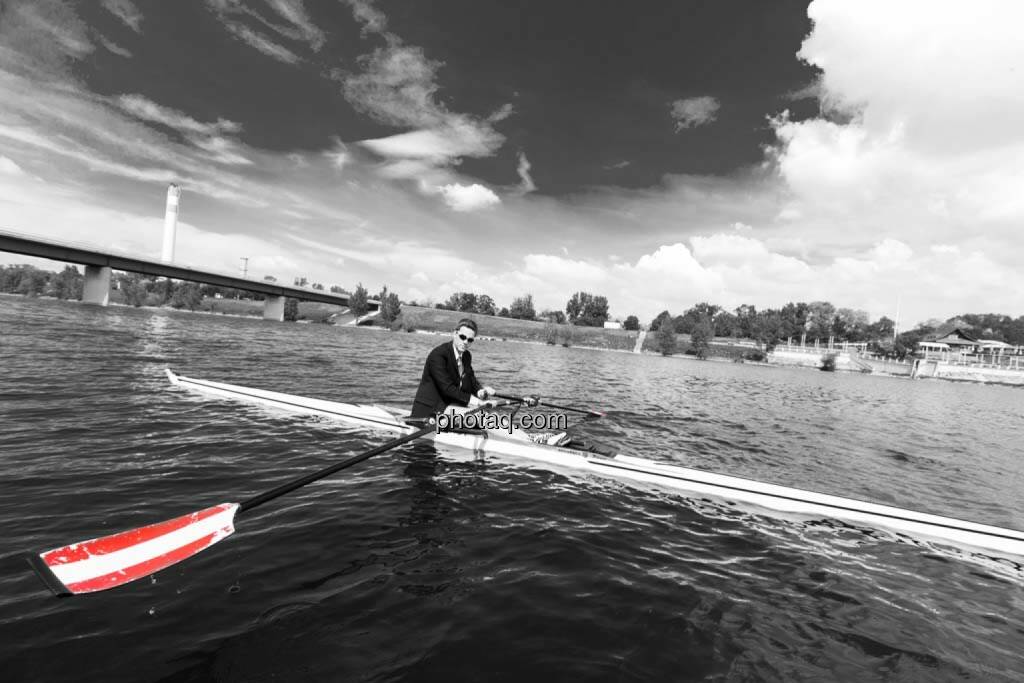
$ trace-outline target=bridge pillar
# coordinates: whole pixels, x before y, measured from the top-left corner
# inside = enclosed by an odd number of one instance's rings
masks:
[[[100,266],[86,265],[82,300],[83,302],[97,304],[101,306],[107,306],[109,302],[110,285],[111,275],[111,268],[106,266]]]
[[[284,322],[285,296],[277,296],[267,295],[265,299],[263,318],[269,320],[275,320],[279,322]]]

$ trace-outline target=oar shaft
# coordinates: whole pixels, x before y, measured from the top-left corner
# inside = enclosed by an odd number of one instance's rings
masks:
[[[430,425],[407,435],[381,445],[373,449],[285,483],[275,488],[250,498],[240,504],[238,510],[239,514],[256,507],[339,471],[359,463],[393,448],[421,437],[436,429],[435,425]]]
[[[419,438],[436,429],[434,422],[412,433],[385,443],[370,450],[351,457],[322,469],[286,482],[275,488],[248,499],[239,504],[238,514],[245,512],[297,489],[401,445]],[[466,412],[463,416],[479,412],[487,407],[482,406]]]
[[[602,417],[605,415],[603,412],[590,409],[586,409],[569,406],[565,406],[551,403],[542,399],[538,399],[538,405],[543,405],[558,410],[562,410],[576,412],[596,417]],[[524,402],[524,398],[509,395],[499,394],[494,394],[499,398],[519,402]]]

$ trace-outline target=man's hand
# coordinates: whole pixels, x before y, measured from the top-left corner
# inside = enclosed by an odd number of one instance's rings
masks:
[[[487,399],[496,394],[495,390],[489,386],[485,386],[477,392],[477,396],[482,399]]]
[[[534,407],[538,405],[540,401],[539,397],[535,396],[524,396],[521,400],[523,404],[528,407]]]
[[[482,400],[476,396],[471,396],[468,405],[469,408],[478,408],[482,407],[487,408],[492,408],[496,407],[498,402],[493,400]],[[479,393],[483,393],[482,389]]]

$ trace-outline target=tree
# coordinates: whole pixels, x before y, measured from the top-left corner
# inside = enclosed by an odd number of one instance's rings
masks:
[[[581,315],[574,323],[580,325],[596,327],[601,327],[609,318],[607,297],[597,295],[590,298],[585,305]]]
[[[671,321],[672,317],[670,313],[666,310],[664,310],[655,317],[652,321],[649,327],[650,330],[655,331],[659,330],[663,324],[666,320]]]
[[[882,342],[889,341],[891,342],[895,328],[895,324],[893,320],[883,315],[879,320],[868,326],[866,334],[870,341]]]
[[[284,321],[295,322],[298,318],[298,300],[291,297],[286,297],[284,307],[283,315]]]
[[[584,292],[576,292],[571,296],[566,305],[566,314],[569,322],[574,323],[582,314],[587,301],[591,295]]]
[[[694,354],[700,359],[706,359],[710,347],[710,343],[713,339],[714,335],[714,328],[711,318],[707,315],[702,315],[693,327],[690,333],[690,346]]]
[[[737,320],[735,333],[742,338],[755,338],[755,327],[757,315],[756,307],[748,304],[743,304],[736,308],[734,312]]]
[[[325,288],[323,284],[319,283],[313,283],[312,285],[312,289],[320,291],[323,291]]]
[[[493,299],[487,295],[480,295],[470,292],[456,292],[449,296],[446,302],[437,305],[438,309],[450,310],[471,313],[475,313],[487,315],[494,315],[494,311],[495,305]]]
[[[636,315],[629,315],[625,320],[623,324],[624,329],[634,331],[639,330],[639,321]]]
[[[738,319],[734,314],[727,311],[721,311],[714,319],[714,332],[716,336],[724,337],[733,336],[737,333],[738,327]]]
[[[566,312],[569,322],[575,325],[590,326],[601,326],[608,318],[608,302],[605,296],[597,296],[581,291],[572,295],[566,306]]]
[[[836,337],[850,341],[864,341],[867,337],[869,315],[865,311],[846,308],[838,308],[833,320],[833,332]]]
[[[147,299],[147,293],[145,285],[137,275],[135,277],[122,280],[120,284],[120,289],[127,305],[139,307],[145,304]]]
[[[48,275],[46,272],[31,266],[27,266],[20,272],[20,276],[14,291],[18,293],[33,297],[40,296],[43,292],[48,281]]]
[[[74,266],[66,265],[63,271],[56,276],[53,280],[54,288],[54,295],[59,299],[82,299],[84,284],[84,278]]]
[[[494,316],[496,312],[496,306],[494,301],[489,295],[484,294],[478,296],[475,309],[475,312],[482,315]]]
[[[808,311],[807,322],[808,326],[807,333],[808,338],[826,340],[834,334],[833,325],[836,313],[836,309],[830,302],[818,301],[808,304]]]
[[[676,350],[676,334],[672,324],[661,324],[658,329],[656,335],[656,343],[658,351],[664,356],[672,355]]]
[[[344,294],[347,292],[343,288],[337,285],[332,285],[329,290],[331,293],[338,294]]]
[[[514,299],[509,308],[509,317],[518,319],[533,320],[536,318],[536,314],[531,293],[524,296]]]
[[[297,287],[305,287],[308,283],[307,277],[296,277],[293,284]]]
[[[266,282],[275,283],[277,282],[277,278],[271,275],[267,275],[262,279]],[[333,287],[332,290],[333,292]]]
[[[506,307],[502,307],[499,311],[497,315],[499,316],[497,317],[503,317],[507,318],[511,317],[509,309]]]
[[[781,339],[781,335],[783,326],[781,317],[777,311],[767,310],[756,314],[752,323],[752,337],[763,346],[765,353],[770,353],[775,347]]]
[[[154,285],[154,290],[160,297],[160,301],[161,305],[167,304],[172,300],[176,286],[174,282],[169,278],[166,278]]]
[[[368,303],[368,295],[367,291],[360,282],[348,299],[348,307],[356,318],[362,317],[367,313],[369,308]]]
[[[561,311],[554,311],[547,309],[540,314],[540,318],[557,325],[561,325],[566,323],[566,315]]]
[[[393,292],[388,292],[387,286],[384,286],[379,296],[380,306],[380,319],[386,323],[391,323],[399,316],[401,305],[398,295]]]
[[[680,317],[675,320],[675,326],[676,332],[687,334],[691,333],[694,328],[702,318],[707,318],[712,321],[721,308],[707,303],[701,303],[689,309]]]
[[[182,282],[176,287],[171,299],[171,306],[178,309],[187,308],[193,312],[200,304],[203,298],[200,285],[194,282]]]
[[[801,339],[806,331],[807,327],[807,319],[809,311],[808,304],[802,302],[796,303],[789,302],[779,312],[782,325],[780,332],[781,337],[788,338]]]

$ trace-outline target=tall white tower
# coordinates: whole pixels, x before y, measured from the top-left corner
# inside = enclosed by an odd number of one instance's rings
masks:
[[[173,183],[168,186],[167,194],[165,218],[163,240],[162,261],[168,263],[172,262],[174,258],[176,228],[181,190],[179,186]]]

